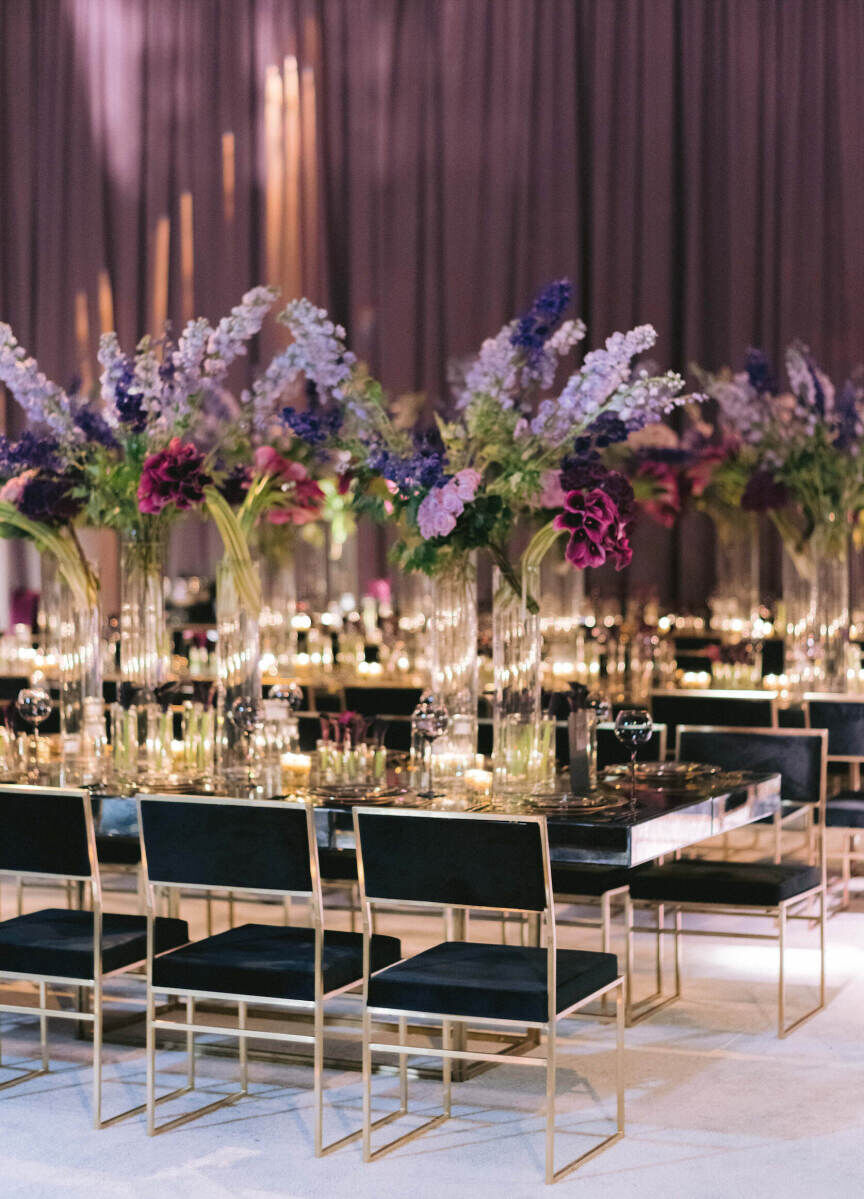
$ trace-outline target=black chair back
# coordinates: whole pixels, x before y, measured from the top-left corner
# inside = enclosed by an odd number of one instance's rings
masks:
[[[817,804],[823,801],[826,787],[827,737],[824,731],[720,728],[679,726],[676,755],[679,760],[709,764],[733,771],[775,772],[781,774],[781,794],[783,799],[796,803]]]
[[[674,741],[677,725],[692,725],[722,727],[776,728],[778,724],[777,696],[773,693],[711,690],[652,691],[650,706],[652,717],[658,724],[665,724],[670,738]]]
[[[21,690],[30,687],[30,681],[28,676],[20,676],[0,675],[0,700],[10,700],[14,701]]]
[[[354,815],[358,857],[366,897],[372,901],[398,901],[434,905],[538,912],[549,907],[550,887],[545,822],[544,817],[512,818],[491,816],[356,808]]]
[[[137,796],[143,858],[150,884],[310,895],[314,889],[312,856],[316,850],[310,812],[302,805],[276,801],[238,800],[219,797]],[[317,881],[317,855],[313,872]]]
[[[65,878],[90,879],[95,871],[95,855],[89,794],[85,791],[3,786],[0,790],[0,873],[27,874]]]
[[[849,699],[812,694],[805,696],[805,720],[808,728],[828,730],[828,757],[849,760],[864,760],[864,700]]]
[[[423,690],[415,687],[381,686],[362,687],[356,686],[347,686],[344,691],[346,710],[357,712],[366,717],[410,716],[416,707]]]

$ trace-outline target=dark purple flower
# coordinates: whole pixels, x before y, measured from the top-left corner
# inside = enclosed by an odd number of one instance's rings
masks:
[[[750,346],[746,352],[745,361],[745,367],[751,386],[760,395],[775,395],[779,392],[776,377],[770,359],[764,351]]]
[[[19,511],[26,517],[55,526],[69,522],[78,515],[84,502],[71,494],[75,482],[70,476],[38,474],[26,483],[17,504]]]
[[[289,406],[282,410],[282,420],[297,437],[308,444],[315,446],[324,444],[338,433],[343,422],[343,414],[338,408],[299,411]]]
[[[116,448],[118,444],[110,427],[102,415],[91,407],[85,406],[78,409],[73,418],[76,425],[90,442],[100,444],[109,449]]]
[[[744,510],[758,512],[781,508],[789,502],[789,494],[785,484],[775,479],[770,471],[763,469],[758,469],[750,478],[747,483],[742,496],[741,505]]]
[[[602,565],[607,556],[607,535],[610,529],[617,530],[620,521],[617,509],[605,493],[598,488],[585,491],[574,491],[566,496],[564,510],[555,517],[553,522],[555,527],[570,534],[564,557],[577,569]]]
[[[418,488],[429,489],[443,485],[448,477],[445,467],[447,458],[437,428],[415,434],[414,441],[415,452],[405,459],[379,443],[370,446],[367,462],[369,469],[396,485],[402,492],[410,492]]]
[[[546,285],[536,296],[527,312],[517,319],[515,328],[511,336],[511,344],[523,350],[527,365],[533,366],[548,339],[560,324],[564,312],[572,300],[573,289],[570,281],[565,278]]]
[[[601,449],[626,440],[630,431],[626,423],[619,418],[615,413],[602,413],[574,443],[574,450],[577,455],[583,456],[597,449]]]
[[[251,479],[251,469],[239,463],[227,473],[216,485],[218,490],[228,504],[233,507],[242,504],[248,490]]]
[[[180,510],[185,510],[202,503],[204,489],[212,480],[203,470],[204,456],[192,443],[185,443],[175,436],[165,450],[152,454],[145,460],[138,489],[139,510],[143,513],[157,515],[166,507],[172,504]]]

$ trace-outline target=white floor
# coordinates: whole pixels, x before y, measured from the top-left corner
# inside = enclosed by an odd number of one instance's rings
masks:
[[[784,1041],[775,1038],[776,950],[758,943],[694,939],[685,943],[684,999],[626,1033],[627,1136],[549,1192],[618,1199],[626,1196],[773,1199],[861,1196],[864,1190],[864,904],[829,921],[829,1008]],[[305,1066],[253,1062],[249,1098],[150,1140],[139,1117],[98,1133],[92,1128],[88,1052],[65,1021],[51,1027],[52,1071],[47,1075],[0,1092],[0,1195],[5,1199],[59,1195],[84,1199],[310,1196],[392,1197],[531,1196],[542,1192],[544,1072],[509,1066],[496,1068],[454,1088],[454,1119],[377,1162],[364,1166],[357,1143],[319,1161],[312,1156],[311,1071]],[[564,1026],[575,1042],[561,1055],[559,1077],[560,1154],[573,1156],[593,1142],[566,1130],[604,1131],[613,1108],[613,1028],[606,1022],[585,1019]],[[143,1055],[139,1047],[108,1046],[105,1100],[108,1114],[143,1100]],[[355,1072],[330,1070],[327,1136],[341,1135],[360,1122],[360,1090]],[[802,924],[791,959],[790,1004],[811,1002],[816,968],[815,938]],[[36,1065],[38,1026],[4,1015],[2,1081],[10,1064]],[[203,1054],[198,1060],[199,1104],[234,1088],[234,1059]],[[381,1135],[403,1131],[437,1112],[441,1084],[421,1079],[410,1084],[411,1115]],[[159,1054],[159,1085],[166,1091],[183,1082],[184,1057],[168,1048]],[[410,950],[435,939],[439,928],[394,918],[394,927]],[[396,1080],[380,1074],[374,1082],[375,1107],[382,1112],[396,1102]],[[561,944],[596,946],[591,933],[561,928]],[[159,1109],[166,1118],[185,1109],[183,1099]],[[44,906],[46,896],[28,893],[27,908]],[[111,897],[115,911],[132,901]]]

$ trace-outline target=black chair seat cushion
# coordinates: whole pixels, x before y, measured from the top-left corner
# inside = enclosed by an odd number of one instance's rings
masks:
[[[356,853],[353,849],[338,849],[326,847],[319,847],[318,855],[321,878],[328,881],[353,881],[358,879],[358,871]]]
[[[844,791],[828,799],[826,810],[826,825],[831,827],[854,828],[864,828],[864,792],[856,791]]]
[[[628,885],[631,872],[628,868],[585,863],[558,861],[553,861],[551,866],[553,890],[556,896],[601,896],[604,892]]]
[[[816,887],[821,883],[821,871],[817,868],[798,863],[731,862],[704,860],[679,860],[660,866],[650,866],[633,871],[630,881],[630,895],[635,900],[645,900],[769,907]]]
[[[0,970],[15,974],[29,974],[76,979],[91,979],[93,975],[93,912],[65,909],[45,909],[0,922]],[[146,956],[146,917],[127,914],[103,913],[102,946],[102,971],[108,973],[144,960]],[[154,946],[157,953],[185,944],[189,939],[187,922],[179,919],[157,918],[154,925]]]
[[[521,1021],[544,1022],[548,1019],[547,982],[547,953],[541,948],[455,941],[441,943],[389,968],[369,980],[369,1007],[435,1014]],[[558,949],[556,1011],[562,1011],[615,980],[618,975],[617,958],[612,954]]]
[[[153,986],[227,994],[303,1000],[314,1000],[314,931],[310,928],[246,924],[186,946],[154,961]],[[336,990],[362,978],[362,934],[325,929],[322,962],[324,992]],[[400,941],[393,937],[377,935],[371,938],[371,969],[380,969],[398,960],[401,955]]]

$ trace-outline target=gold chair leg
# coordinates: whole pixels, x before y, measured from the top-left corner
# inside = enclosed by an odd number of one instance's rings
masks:
[[[248,1094],[248,1039],[245,1035],[240,1037],[238,1050],[240,1070],[241,1093],[244,1095]],[[238,1029],[242,1032],[246,1030],[247,1005],[242,1000],[238,1005]]]
[[[545,1147],[545,1180],[547,1184],[553,1183],[555,1179],[554,1151],[555,1147],[555,1110],[556,1088],[556,1027],[554,1021],[549,1024],[547,1031],[546,1058],[546,1124]]]

